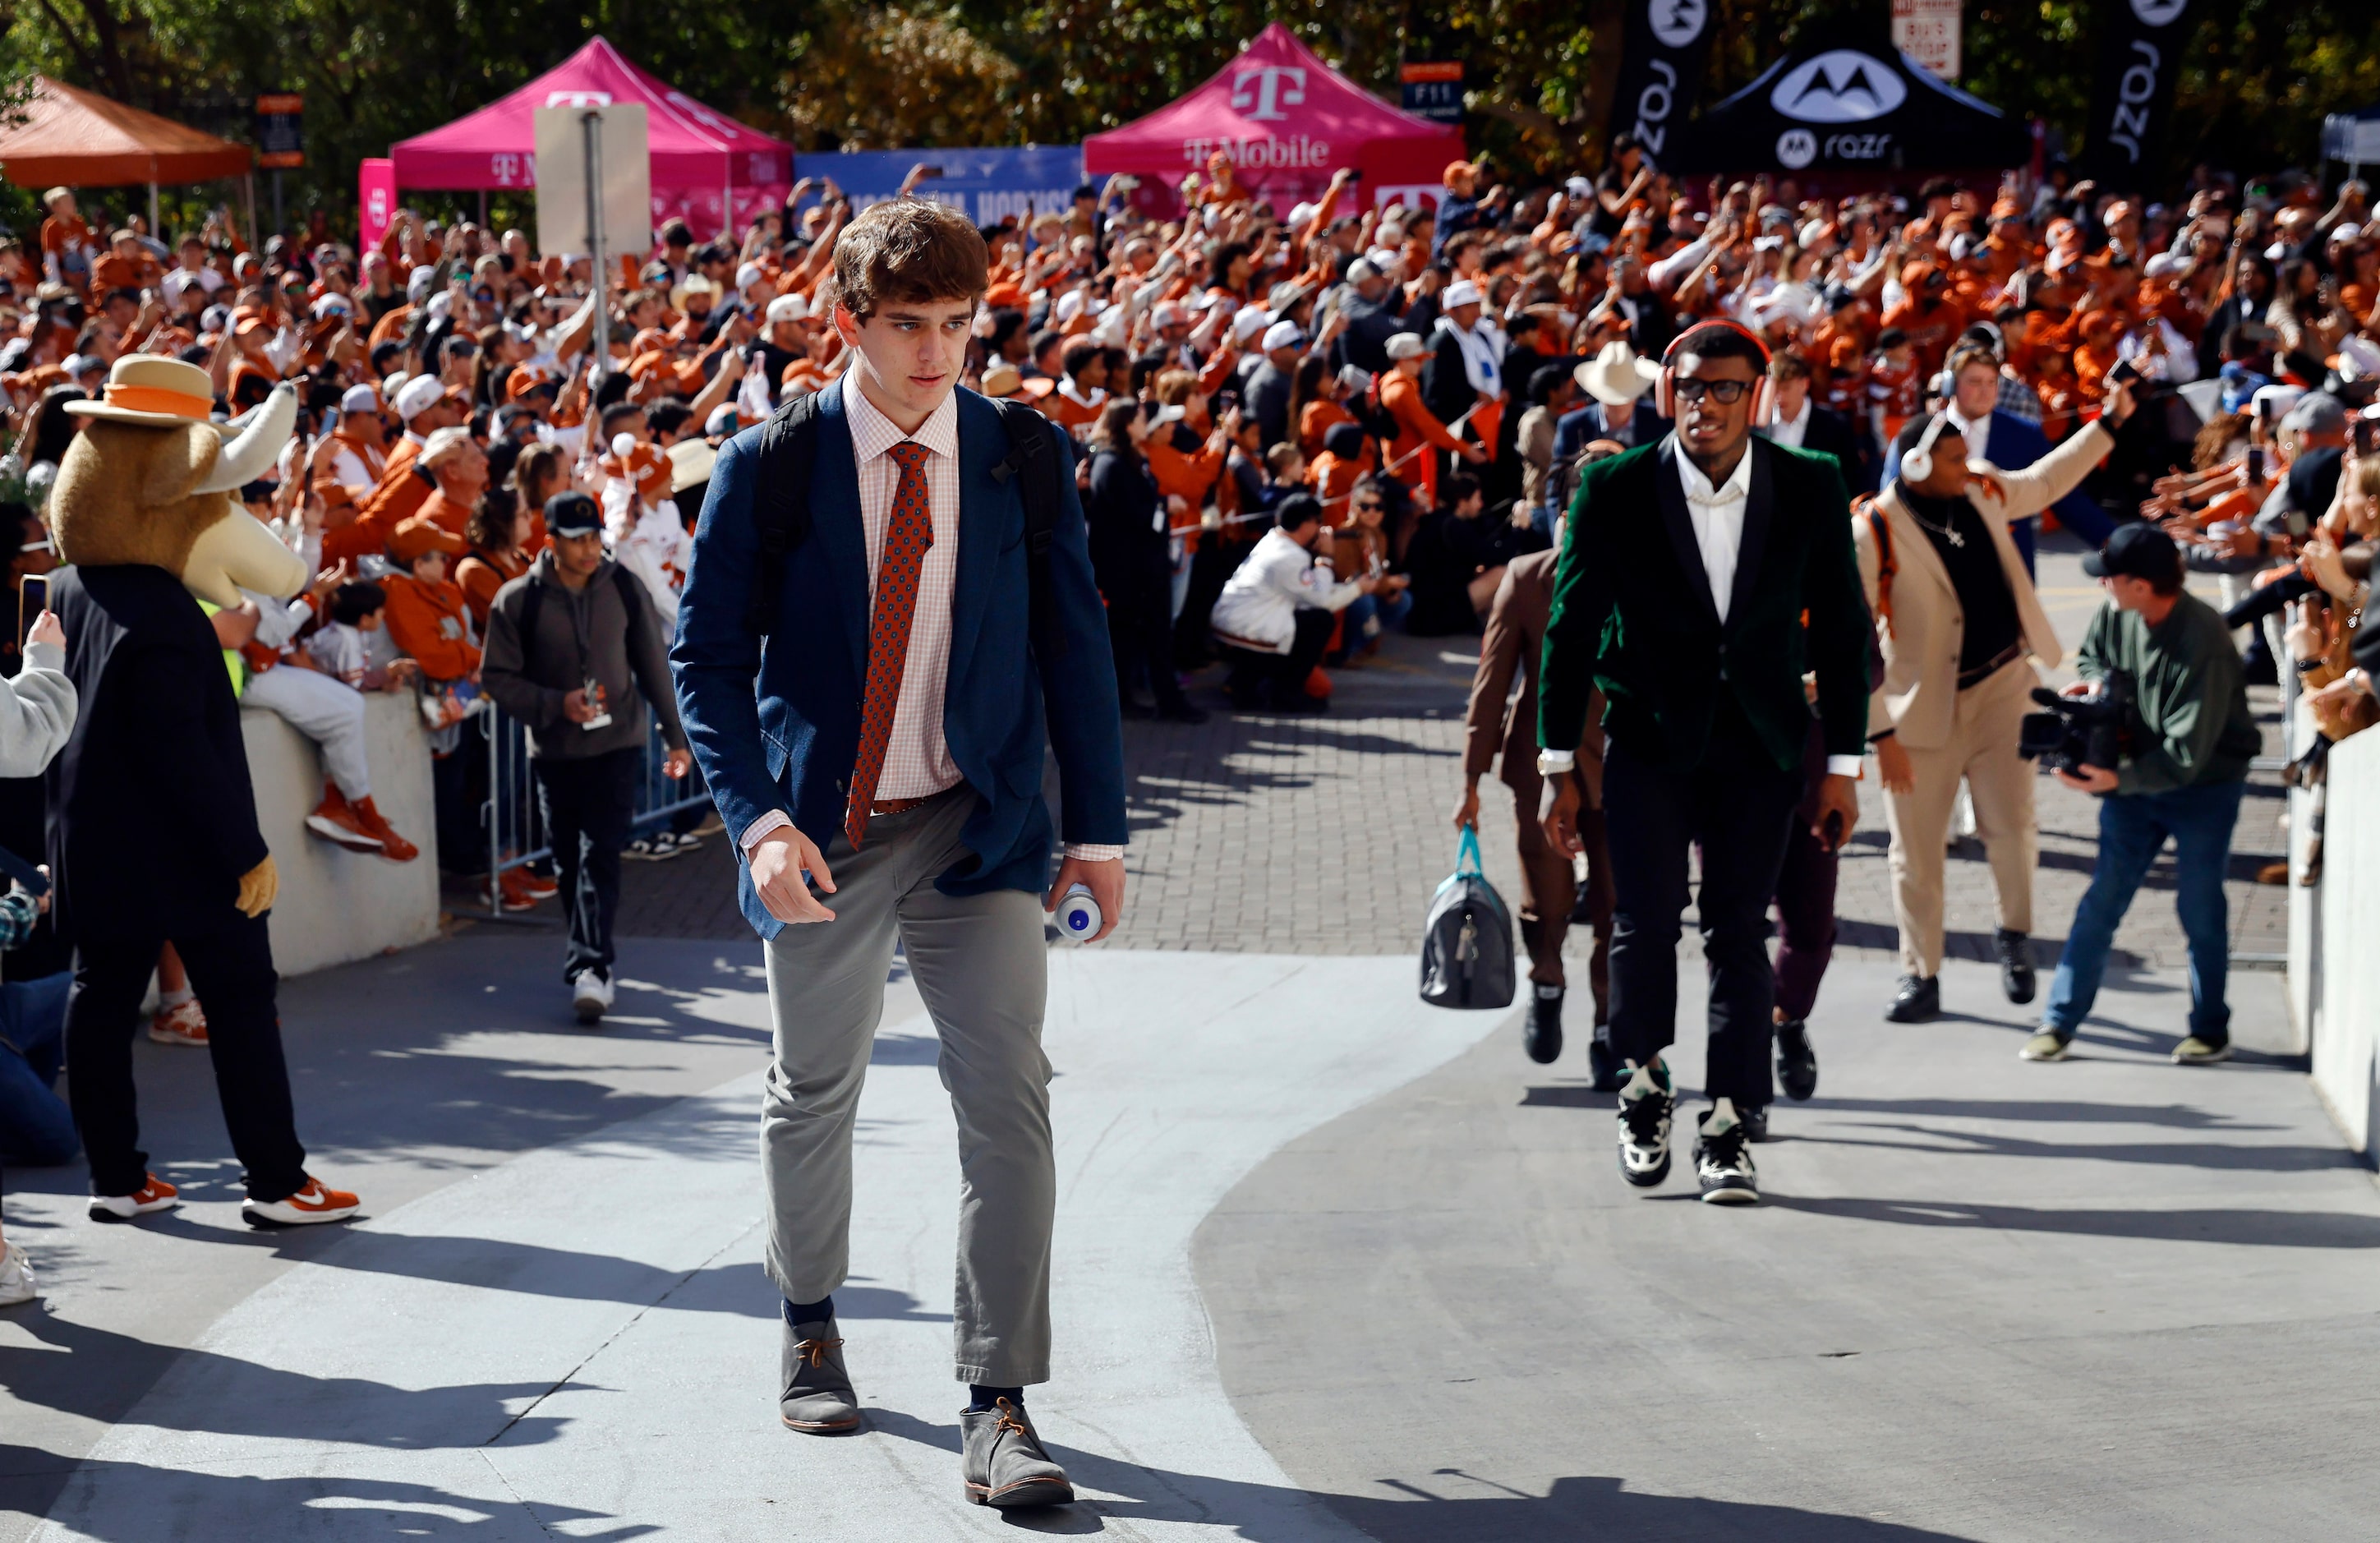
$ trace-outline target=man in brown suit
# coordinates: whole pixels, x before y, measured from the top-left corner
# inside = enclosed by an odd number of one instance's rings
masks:
[[[1570,857],[1548,841],[1539,820],[1543,779],[1536,769],[1537,674],[1560,553],[1560,535],[1553,549],[1524,555],[1509,565],[1492,601],[1467,711],[1463,795],[1454,816],[1457,826],[1475,826],[1479,807],[1478,780],[1501,758],[1500,778],[1513,794],[1522,881],[1521,930],[1531,959],[1532,991],[1524,1034],[1527,1053],[1541,1064],[1556,1060],[1562,1044],[1560,1015],[1567,983],[1561,948],[1582,898]],[[1600,801],[1601,705],[1599,693],[1590,707],[1576,761],[1585,800],[1577,827],[1588,865],[1583,905],[1596,936],[1589,971],[1596,1021],[1589,1059],[1597,1089],[1617,1088],[1619,1065],[1608,1039],[1608,962],[1613,900]]]

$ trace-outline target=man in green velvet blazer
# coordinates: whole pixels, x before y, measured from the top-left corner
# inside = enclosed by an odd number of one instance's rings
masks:
[[[1688,891],[1689,848],[1700,846],[1702,881],[1696,901],[1710,982],[1706,1084],[1715,1107],[1702,1116],[1694,1151],[1705,1199],[1739,1202],[1757,1198],[1743,1116],[1769,1103],[1773,984],[1765,922],[1803,784],[1812,709],[1803,678],[1812,673],[1829,763],[1815,829],[1838,847],[1856,822],[1855,778],[1865,744],[1871,625],[1855,565],[1847,495],[1832,458],[1782,448],[1750,433],[1767,358],[1755,338],[1728,323],[1705,323],[1682,335],[1670,351],[1679,427],[1667,438],[1586,468],[1570,512],[1540,674],[1540,746],[1576,746],[1593,687],[1606,695],[1603,798],[1617,898],[1610,958],[1612,1047],[1633,1068],[1621,1100],[1621,1167],[1629,1183],[1650,1187],[1668,1175],[1673,1093],[1661,1051],[1674,1040],[1677,941]],[[1580,789],[1566,754],[1546,749],[1546,825],[1556,844],[1573,851]]]

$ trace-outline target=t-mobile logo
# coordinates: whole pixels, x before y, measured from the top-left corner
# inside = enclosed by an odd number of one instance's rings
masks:
[[[1231,99],[1232,108],[1255,121],[1280,121],[1287,115],[1282,109],[1304,103],[1306,73],[1303,67],[1265,65],[1242,70],[1235,74]]]

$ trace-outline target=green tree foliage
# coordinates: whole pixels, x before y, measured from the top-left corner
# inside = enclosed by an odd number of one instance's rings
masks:
[[[1393,101],[1401,54],[1465,59],[1472,142],[1517,173],[1548,175],[1596,164],[1619,56],[1622,0],[743,0],[729,6],[659,6],[634,0],[0,0],[0,112],[10,75],[33,69],[233,138],[249,138],[251,99],[264,91],[304,92],[309,165],[288,184],[293,220],[318,204],[349,219],[357,161],[493,100],[556,63],[596,33],[687,93],[812,149],[1074,141],[1160,107],[1217,72],[1267,23],[1279,19],[1359,83]],[[2248,168],[2313,162],[2322,115],[2380,98],[2370,0],[2200,0],[2180,84],[2170,172],[2203,158]],[[2100,15],[2126,0],[1967,0],[1964,86],[2014,115],[2042,117],[2070,146],[2084,124]],[[1738,88],[1810,28],[1859,20],[1881,27],[1886,0],[1713,0],[1719,20],[1704,99]]]

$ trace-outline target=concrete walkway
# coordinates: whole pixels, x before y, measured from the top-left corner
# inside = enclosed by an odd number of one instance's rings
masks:
[[[1224,1380],[1257,1437],[1292,1476],[1381,1543],[1670,1540],[2319,1539],[2373,1536],[2380,1433],[2370,1368],[2380,1356],[2380,1194],[2317,1109],[2299,1063],[2256,1054],[2215,1070],[2170,1065],[2186,984],[2169,971],[2114,978],[2067,1063],[2021,1063],[2030,1014],[2000,1000],[1994,971],[1954,962],[1945,969],[1947,1018],[1923,1027],[1883,1024],[1892,966],[1838,960],[1814,1022],[1822,1081],[1812,1103],[1778,1105],[1772,1143],[1755,1148],[1766,1204],[1733,1211],[1697,1204],[1690,1167],[1649,1193],[1628,1189],[1616,1172],[1611,1097],[1589,1091],[1581,1057],[1536,1068],[1503,1031],[1436,1073],[1290,1146],[1235,1189],[1198,1235],[1198,1278],[1216,1316]],[[2278,977],[2233,977],[2238,1035],[2251,1045],[2281,1038]],[[1700,1045],[1678,1051],[1682,1087],[1699,1082]],[[1699,981],[1683,982],[1682,1023],[1699,1014]]]
[[[893,1540],[996,1534],[1000,1519],[960,1503],[949,1328],[955,1148],[930,1030],[914,1015],[880,1036],[863,1107],[855,1282],[838,1294],[871,1430],[845,1442],[790,1437],[772,1415],[778,1326],[759,1262],[758,1075],[516,1159],[380,1214],[283,1271],[216,1322],[101,1440],[54,1506],[40,1538],[280,1537],[813,1537]],[[1214,1368],[1210,1329],[1189,1272],[1191,1233],[1229,1188],[1281,1145],[1465,1051],[1496,1019],[1419,1005],[1409,962],[1093,954],[1055,955],[1048,1042],[1055,1064],[1062,1208],[1055,1294],[1063,1379],[1036,1407],[1093,1504],[1043,1525],[1135,1537],[1213,1536],[1218,1522],[1269,1538],[1354,1537],[1327,1509],[1291,1485],[1234,1416]],[[705,1011],[740,1020],[758,990],[716,992]]]

